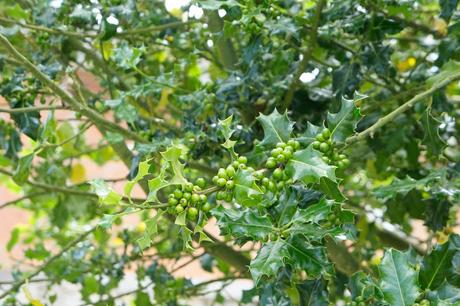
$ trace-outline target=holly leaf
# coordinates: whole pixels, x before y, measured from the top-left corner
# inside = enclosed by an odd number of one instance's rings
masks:
[[[99,201],[101,204],[112,205],[118,204],[122,199],[122,196],[115,192],[109,187],[107,185],[105,181],[101,179],[97,179],[90,181],[91,187],[92,185],[93,192],[95,192],[99,198]]]
[[[356,107],[355,103],[367,97],[356,92],[354,98],[351,100],[342,97],[340,109],[338,113],[327,113],[327,125],[331,132],[331,139],[335,142],[344,142],[346,138],[355,133],[356,126],[362,117],[360,113],[360,109]]]
[[[452,260],[454,256],[460,249],[460,236],[454,234],[449,237],[449,241],[443,244],[438,244],[430,254],[425,256],[422,262],[422,266],[420,270],[419,278],[420,284],[423,289],[436,289],[443,283],[453,268]]]
[[[233,117],[232,115],[227,118],[223,120],[219,120],[219,130],[225,138],[225,142],[221,145],[225,148],[229,150],[230,149],[234,156],[234,149],[233,151],[234,146],[237,142],[230,139],[234,132],[234,131],[231,127]]]
[[[140,162],[138,167],[138,171],[135,178],[131,181],[127,182],[124,188],[124,193],[130,200],[131,198],[131,194],[132,190],[135,185],[136,184],[148,174],[150,166],[150,160],[145,160],[147,161]]]
[[[321,179],[320,177],[320,182],[318,187],[320,191],[321,191],[326,195],[339,202],[341,202],[345,200],[346,199],[339,188],[339,183],[335,181],[330,180],[329,178],[323,177]]]
[[[422,143],[426,146],[428,155],[436,157],[442,153],[446,144],[442,139],[439,134],[439,126],[442,123],[431,115],[431,109],[427,108],[422,117],[421,120],[424,132],[424,137]]]
[[[157,195],[158,191],[165,187],[169,186],[172,184],[164,178],[166,178],[166,170],[169,165],[166,163],[164,163],[161,168],[160,172],[158,176],[148,181],[149,193],[147,197],[147,202],[159,202]]]
[[[307,127],[306,131],[297,138],[295,139],[298,141],[305,147],[309,146],[310,144],[316,140],[316,136],[324,129],[322,127],[314,125],[309,122],[307,122]]]
[[[447,282],[443,282],[439,287],[437,290],[431,291],[428,294],[428,298],[429,296],[430,300],[437,303],[436,305],[444,306],[445,305],[457,305],[460,300],[460,288],[456,287],[452,285]]]
[[[267,239],[274,228],[272,223],[267,215],[260,215],[257,211],[247,208],[243,210],[231,209],[220,206],[212,210],[212,214],[217,218],[218,224],[221,231],[221,235],[226,235],[230,234],[236,238],[237,243],[241,244],[250,240],[263,241]]]
[[[30,174],[31,167],[33,159],[35,155],[34,153],[30,153],[30,154],[24,156],[19,159],[17,167],[12,177],[14,182],[19,185],[20,185],[24,184],[27,180]]]
[[[315,247],[309,244],[307,240],[301,235],[295,235],[287,242],[289,255],[287,262],[295,269],[306,271],[309,278],[316,278],[322,274],[328,273],[332,273],[332,266],[327,259],[327,255],[323,247]]]
[[[432,172],[424,178],[416,180],[408,176],[404,179],[395,178],[391,184],[387,186],[380,187],[373,190],[373,194],[378,198],[383,198],[383,199],[395,197],[398,194],[407,195],[407,193],[414,189],[422,189],[427,187],[427,185],[432,183],[436,181],[445,180],[447,172],[445,168],[441,168]]]
[[[261,202],[262,198],[262,192],[256,184],[256,180],[252,172],[247,170],[239,169],[236,174],[233,180],[235,184],[234,191],[234,195],[236,202],[244,206],[252,206],[256,205]]]
[[[259,251],[257,255],[251,262],[249,268],[255,284],[257,286],[260,280],[264,276],[271,277],[276,275],[278,271],[284,264],[285,258],[289,257],[288,246],[285,242],[281,240],[267,242]]]
[[[329,178],[331,181],[336,182],[335,171],[335,167],[329,165],[322,160],[322,154],[310,146],[305,149],[294,153],[293,156],[287,164],[286,167],[287,174],[292,177],[293,181],[301,181],[305,184],[316,183],[323,177]]]
[[[158,223],[159,219],[163,216],[164,212],[163,210],[158,210],[155,216],[145,221],[146,226],[143,235],[139,238],[138,238],[137,242],[142,251],[143,250],[151,246],[151,237],[157,234],[158,232]]]
[[[185,184],[187,181],[184,176],[183,173],[184,168],[184,164],[180,162],[180,158],[184,153],[184,149],[181,147],[174,145],[169,147],[166,151],[160,153],[163,157],[169,164],[173,172],[173,176],[171,180],[170,179],[171,184]]]
[[[418,273],[411,263],[413,260],[410,252],[402,252],[392,249],[386,251],[379,268],[381,280],[380,285],[382,291],[386,302],[393,306],[412,306],[419,294],[419,288],[417,284]]]
[[[264,138],[260,144],[261,146],[266,147],[271,147],[275,146],[279,142],[286,142],[288,141],[293,130],[294,123],[290,121],[288,117],[286,111],[282,116],[276,109],[268,116],[261,114],[256,118],[261,124],[263,128],[264,132]]]

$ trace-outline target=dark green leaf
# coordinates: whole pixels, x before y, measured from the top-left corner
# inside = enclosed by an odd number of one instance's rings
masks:
[[[279,240],[277,241],[272,241],[265,244],[263,246],[259,251],[256,257],[252,260],[249,268],[251,272],[252,277],[257,287],[262,277],[266,276],[271,277],[276,275],[278,271],[284,264],[285,259],[289,256],[288,249],[288,245],[283,241]]]
[[[331,137],[333,141],[338,142],[344,142],[347,138],[355,133],[356,126],[359,121],[362,117],[359,108],[356,107],[355,103],[367,97],[356,93],[353,99],[349,100],[345,98],[342,98],[341,105],[339,112],[334,114],[328,112],[327,119],[327,126],[331,131]]]
[[[24,156],[19,159],[17,167],[13,177],[12,177],[16,184],[21,185],[25,183],[28,179],[30,172],[33,159],[35,155],[34,153],[30,153],[30,154]]]
[[[424,131],[424,137],[422,143],[426,146],[427,150],[429,156],[433,156],[436,157],[443,152],[444,148],[446,145],[444,141],[440,138],[439,131],[438,132],[440,124],[442,123],[431,115],[431,109],[427,108],[422,117],[421,121]]]
[[[266,147],[274,147],[277,143],[282,142],[287,142],[289,139],[293,129],[293,123],[289,119],[286,112],[282,115],[275,109],[270,115],[267,116],[262,114],[261,113],[257,119],[261,124],[263,128],[264,132],[264,138],[260,144],[261,146]]]
[[[319,182],[320,178],[325,177],[332,181],[336,181],[335,172],[335,167],[329,165],[322,160],[322,154],[310,146],[303,150],[295,152],[293,156],[286,166],[287,173],[291,176],[294,181],[301,181],[306,184]]]

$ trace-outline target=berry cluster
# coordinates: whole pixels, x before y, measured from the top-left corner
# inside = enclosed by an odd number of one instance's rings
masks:
[[[316,136],[316,140],[312,144],[313,148],[323,153],[322,159],[328,164],[337,166],[337,167],[342,169],[348,167],[350,163],[349,159],[343,154],[339,154],[333,144],[331,140],[331,133],[329,129],[325,128]]]
[[[211,205],[207,200],[207,195],[198,193],[206,186],[206,181],[202,178],[198,178],[195,183],[195,185],[190,182],[184,185],[181,189],[177,188],[173,193],[169,194],[168,199],[168,203],[171,207],[170,213],[180,214],[185,210],[187,210],[187,218],[191,221],[196,221],[200,210],[205,213],[210,211]]]
[[[266,167],[269,169],[273,169],[278,165],[287,163],[292,157],[294,152],[300,148],[300,144],[297,140],[290,139],[287,144],[283,142],[277,143],[276,148],[270,151],[271,157],[267,158]]]
[[[431,304],[429,300],[425,299],[422,300],[418,303],[414,303],[414,306],[430,306]]]
[[[250,167],[247,167],[247,158],[244,156],[239,156],[237,160],[236,160],[225,168],[220,168],[216,176],[214,176],[212,180],[214,184],[221,188],[223,188],[216,193],[216,200],[223,200],[227,202],[231,202],[233,198],[233,191],[235,184],[233,178],[236,173],[237,169],[245,169],[250,171],[254,171],[254,169]]]

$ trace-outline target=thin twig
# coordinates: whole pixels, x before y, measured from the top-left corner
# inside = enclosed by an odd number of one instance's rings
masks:
[[[0,113],[18,114],[22,113],[26,113],[39,111],[52,110],[68,110],[68,108],[64,106],[54,106],[49,105],[45,106],[26,107],[16,108],[0,108]]]

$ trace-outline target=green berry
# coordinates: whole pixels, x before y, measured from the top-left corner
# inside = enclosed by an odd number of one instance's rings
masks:
[[[284,148],[283,152],[287,150],[290,151],[291,151],[291,154],[294,150],[294,147],[289,145]]]
[[[180,205],[177,205],[175,208],[175,212],[178,214],[182,213],[184,211],[184,207]]]
[[[283,148],[281,149],[285,148],[286,144],[283,142],[278,142],[276,145],[277,148]]]
[[[298,141],[294,141],[294,147],[293,145],[294,150],[296,150],[300,149],[300,142]]]
[[[225,197],[225,192],[223,191],[218,191],[216,195],[216,199],[219,200],[223,200]]]
[[[340,161],[343,163],[344,167],[345,168],[349,166],[350,164],[350,160],[346,158]]]
[[[247,168],[246,164],[241,163],[239,166],[240,167],[238,168],[243,170]]]
[[[194,207],[189,207],[187,210],[187,218],[193,221],[195,221],[197,219],[198,215],[198,209]]]
[[[252,167],[247,167],[247,169],[246,170],[250,172],[254,172],[256,170]]]
[[[323,142],[323,143],[320,144],[319,150],[324,153],[328,151],[329,151],[330,147],[328,144]]]
[[[286,160],[289,160],[292,156],[293,155],[292,150],[287,150],[285,149],[282,154],[284,155]]]
[[[277,164],[276,160],[272,157],[271,157],[267,160],[266,165],[266,167],[270,169],[275,168]]]
[[[343,161],[338,161],[337,163],[337,167],[341,169],[345,168],[345,163],[344,165]]]
[[[187,199],[183,198],[181,198],[179,202],[182,206],[187,206],[188,202]]]
[[[261,171],[257,171],[255,172],[254,173],[254,177],[259,180],[263,178],[263,172]]]
[[[237,161],[233,161],[235,162],[232,162],[232,166],[236,169],[239,168],[239,164],[241,164]]]
[[[174,198],[170,198],[168,199],[168,203],[170,206],[174,206],[178,204],[178,200]]]
[[[203,212],[209,212],[211,209],[211,204],[208,202],[206,202],[201,208]]]
[[[238,162],[244,164],[248,163],[247,162],[247,157],[243,156],[241,156],[238,158]]]
[[[278,180],[282,179],[283,175],[283,173],[282,169],[278,168],[274,170],[272,176],[273,174],[273,178],[277,180]]]
[[[322,134],[323,138],[328,139],[329,139],[329,138],[331,135],[331,133],[329,129],[328,128],[324,128],[326,129],[323,129]]]
[[[316,140],[320,142],[324,142],[325,140],[323,136],[321,135],[323,134],[319,134],[315,137],[316,139]]]
[[[268,185],[270,181],[267,177],[264,177],[262,180],[263,187],[264,186],[268,186]]]
[[[285,156],[283,154],[279,154],[276,158],[277,162],[282,163],[284,163],[286,160]]]
[[[189,200],[191,197],[191,193],[189,192],[184,192],[183,194],[183,198],[186,198],[184,199]]]
[[[225,195],[225,201],[227,202],[231,202],[233,198],[233,196],[232,192],[226,192]]]
[[[200,193],[199,198],[201,202],[206,202],[207,200],[207,196],[205,194],[201,194]]]
[[[217,180],[220,178],[217,176],[213,176],[212,181],[214,184],[217,184]]]
[[[232,189],[236,186],[235,185],[233,180],[229,180],[225,183],[227,184],[225,185],[227,189]]]
[[[174,197],[177,199],[181,199],[183,194],[181,190],[177,189],[174,191]]]
[[[234,167],[230,165],[230,167],[229,165],[226,169],[226,174],[228,177],[232,177],[234,176],[236,171]]]
[[[217,185],[220,187],[224,187],[226,185],[227,181],[225,178],[219,178],[217,181]]]
[[[319,148],[321,144],[322,143],[318,141],[314,141],[312,144],[312,147],[317,150],[319,150]]]
[[[217,174],[219,178],[223,178],[225,179],[227,178],[227,174],[225,169],[221,168],[218,170],[218,174]]]
[[[339,157],[337,158],[342,160],[347,158],[345,154],[340,154],[337,156]]]
[[[273,181],[269,181],[268,186],[267,184],[267,189],[272,192],[276,192],[277,188],[276,189],[276,185]]]
[[[195,194],[192,194],[191,198],[191,202],[195,204],[197,204],[200,200],[200,195],[193,193]]]
[[[320,158],[324,161],[324,162],[329,164],[330,163],[330,159],[328,157],[324,156]]]
[[[279,189],[283,189],[285,186],[285,182],[284,181],[280,181],[276,184],[278,190]]]
[[[174,198],[174,193],[172,193],[168,195],[168,198]]]
[[[285,183],[287,185],[292,185],[293,183],[293,179],[289,178],[291,179],[286,180]]]
[[[287,144],[287,145],[293,147],[291,148],[295,148],[295,140],[294,139],[290,139]]]
[[[206,182],[204,178],[198,178],[196,181],[196,185],[200,187],[200,188],[204,188],[206,186]]]
[[[270,151],[272,152],[270,153],[272,157],[276,157],[283,152],[283,149],[281,148],[276,148]]]
[[[188,181],[185,185],[185,191],[192,192],[193,190],[193,184],[189,182]]]

